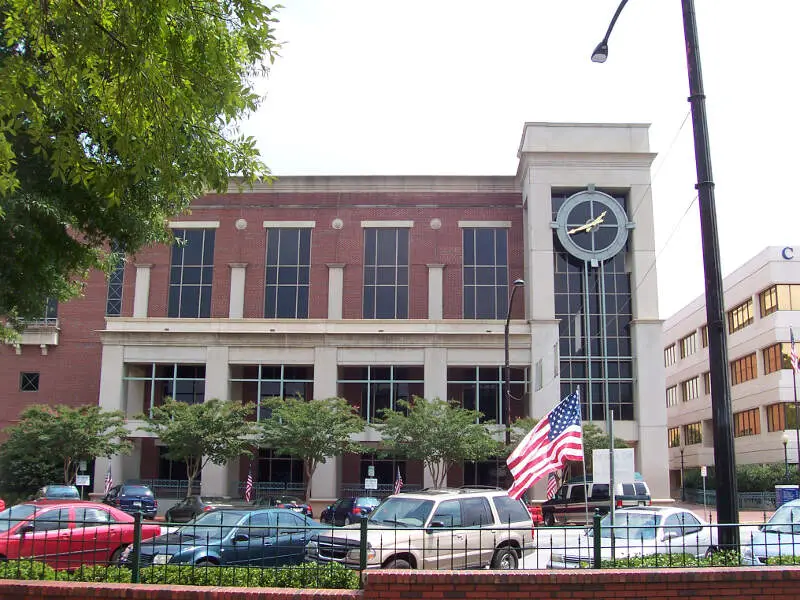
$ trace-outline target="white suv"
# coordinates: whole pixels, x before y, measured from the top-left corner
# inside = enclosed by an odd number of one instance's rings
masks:
[[[524,549],[531,548],[533,543],[532,522],[529,512],[521,501],[511,499],[505,490],[439,489],[388,496],[370,515],[367,521],[367,568],[397,568],[446,569],[475,568],[516,569]],[[360,524],[355,524],[314,536],[306,546],[306,560],[322,563],[336,562],[357,569],[360,564]]]

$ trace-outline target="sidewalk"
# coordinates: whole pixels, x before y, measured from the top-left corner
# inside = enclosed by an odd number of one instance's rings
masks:
[[[739,510],[739,522],[742,524],[764,524],[772,515],[775,510],[764,510],[766,511],[751,509]],[[705,507],[701,504],[697,504],[677,501],[674,506],[685,508],[704,518],[711,523],[717,523],[716,505],[708,505]]]

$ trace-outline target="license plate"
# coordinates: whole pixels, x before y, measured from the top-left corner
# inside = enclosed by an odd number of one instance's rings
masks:
[[[135,507],[141,507],[142,505],[141,501],[133,501],[132,504]]]
[[[296,512],[303,512],[303,508],[299,507],[295,507],[295,508],[291,509]]]

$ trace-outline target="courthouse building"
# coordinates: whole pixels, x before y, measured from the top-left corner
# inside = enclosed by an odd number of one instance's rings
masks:
[[[342,396],[370,423],[399,400],[412,397],[452,399],[504,425],[502,394],[506,342],[511,370],[511,417],[541,417],[569,392],[580,388],[585,418],[605,428],[606,411],[613,411],[615,433],[634,447],[636,469],[646,477],[655,498],[668,496],[666,408],[663,401],[662,323],[658,315],[648,133],[647,125],[526,123],[519,148],[517,174],[497,176],[359,176],[279,177],[273,184],[198,197],[188,213],[169,222],[179,244],[141,249],[107,279],[93,273],[83,298],[49,308],[48,319],[32,324],[17,345],[4,347],[0,356],[0,388],[6,408],[6,425],[29,403],[98,403],[105,409],[120,409],[128,416],[134,452],[111,460],[113,479],[169,480],[182,477],[181,467],[167,460],[159,440],[137,429],[136,417],[170,397],[192,403],[214,398],[258,403],[264,397],[300,395],[308,400]],[[344,455],[319,466],[311,484],[312,500],[325,501],[362,484],[370,464],[381,484],[391,484],[397,468],[411,487],[431,484],[422,465],[399,457]],[[304,478],[299,461],[261,448],[252,462],[256,481],[298,487]],[[236,494],[250,467],[249,459],[203,469],[201,486],[205,494]],[[451,471],[448,484],[495,484],[502,476],[495,461],[469,463]],[[512,288],[519,278],[526,283],[516,291],[507,339],[504,331]],[[94,486],[100,489],[108,462],[96,460]],[[359,439],[379,448],[380,435],[370,426]]]

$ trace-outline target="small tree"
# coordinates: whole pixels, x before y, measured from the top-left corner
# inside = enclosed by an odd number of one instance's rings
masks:
[[[262,404],[271,410],[271,418],[261,421],[262,434],[261,443],[279,453],[294,456],[303,460],[305,483],[305,499],[310,499],[311,479],[318,465],[326,462],[327,458],[350,452],[360,453],[365,450],[362,445],[352,441],[351,436],[364,430],[365,422],[345,399],[336,397],[319,400],[307,401],[301,398],[275,398],[266,399]]]
[[[129,453],[133,445],[126,439],[128,434],[124,426],[125,418],[121,411],[105,411],[96,405],[73,407],[62,405],[33,405],[21,413],[19,423],[6,429],[8,438],[0,452],[5,489],[14,489],[20,493],[24,491],[20,486],[31,491],[40,485],[51,482],[55,465],[59,465],[64,484],[74,484],[80,461],[90,461],[98,457]],[[18,484],[12,483],[17,476],[22,477]]]
[[[415,396],[411,402],[398,400],[399,410],[384,410],[382,422],[375,425],[382,432],[384,448],[408,459],[422,461],[431,474],[436,488],[442,487],[452,466],[467,460],[480,461],[498,453],[501,448],[489,432],[485,424],[479,423],[482,412],[464,409],[454,402],[447,402],[439,399],[429,400]]]
[[[198,404],[189,404],[167,398],[162,406],[153,407],[152,416],[143,415],[146,424],[140,428],[159,437],[168,448],[165,456],[171,460],[182,461],[186,464],[188,484],[187,496],[191,494],[193,482],[207,463],[222,465],[241,455],[252,455],[250,448],[257,431],[257,424],[246,419],[253,413],[253,404],[212,399]]]

